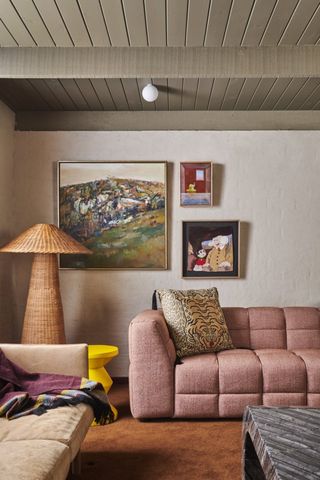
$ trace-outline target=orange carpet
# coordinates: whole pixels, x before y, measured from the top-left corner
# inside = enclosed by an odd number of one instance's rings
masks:
[[[110,401],[119,409],[119,418],[115,423],[105,426],[91,427],[82,446],[82,480],[193,480],[241,480],[241,420],[161,420],[140,422],[131,417],[129,406],[128,391],[128,385],[114,385],[109,395]]]

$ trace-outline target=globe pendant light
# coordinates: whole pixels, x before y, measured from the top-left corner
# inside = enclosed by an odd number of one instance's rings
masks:
[[[159,94],[158,90],[155,86],[150,83],[143,88],[142,93],[142,97],[148,102],[153,102],[158,98],[158,94]]]

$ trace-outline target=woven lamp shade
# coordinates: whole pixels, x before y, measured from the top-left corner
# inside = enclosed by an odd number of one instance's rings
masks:
[[[0,249],[0,252],[29,253],[36,253],[45,254],[54,253],[77,254],[91,254],[92,252],[54,225],[52,224],[36,224],[28,229],[6,245]]]
[[[0,249],[0,252],[23,253],[34,253],[30,282],[22,335],[22,343],[65,343],[65,337],[62,302],[60,292],[57,253],[70,254],[91,254],[92,252],[54,225],[50,224],[36,224],[21,234],[15,239]]]

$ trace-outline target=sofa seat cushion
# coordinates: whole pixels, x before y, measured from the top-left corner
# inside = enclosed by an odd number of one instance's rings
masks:
[[[46,440],[23,440],[19,441],[0,442],[0,458],[6,461],[1,461],[1,471],[0,476],[1,480],[11,480],[15,479],[24,480],[63,480],[67,477],[70,465],[70,452],[68,447],[64,444],[59,442]],[[3,423],[1,421],[1,429]],[[15,422],[15,420],[9,422]]]
[[[217,357],[215,353],[209,353],[207,354],[200,354],[183,358],[182,363],[176,365],[175,386],[175,390],[177,394],[210,394],[219,392],[219,375]]]
[[[237,394],[260,393],[262,388],[262,376],[261,365],[259,359],[253,351],[245,349],[236,349],[234,350],[225,351],[217,353],[217,357],[219,368],[219,390],[220,394]]]
[[[283,392],[281,393],[264,393],[262,397],[263,397],[263,405],[271,407],[288,407],[307,406],[307,397],[306,393],[293,393]]]
[[[263,349],[261,350],[255,350],[256,355],[258,356],[262,366],[263,386],[263,393],[306,393],[307,380],[305,363],[299,356],[294,353],[287,350],[275,349]]]
[[[70,448],[71,455],[70,462],[75,457],[93,419],[93,411],[88,405],[82,404],[72,406],[67,406],[49,410],[41,416],[37,416],[33,414],[9,421],[4,418],[0,418],[0,442],[4,443],[23,440],[29,441],[38,440],[50,440],[60,442]]]
[[[241,418],[246,407],[246,406],[251,405],[256,405],[254,406],[262,405],[262,393],[254,393],[240,394],[221,394],[219,397],[219,417],[224,418]]]
[[[175,394],[175,408],[174,417],[179,418],[215,418],[219,417],[218,403],[219,395],[217,394]]]
[[[302,359],[305,365],[306,369],[307,381],[308,389],[308,393],[315,393],[320,394],[320,349],[306,349],[304,350],[294,350],[293,353],[298,356]]]

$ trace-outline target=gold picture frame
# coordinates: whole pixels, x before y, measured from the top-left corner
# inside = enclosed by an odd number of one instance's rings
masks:
[[[168,268],[167,237],[167,162],[163,161],[83,161],[79,162],[69,161],[59,161],[58,166],[58,211],[59,227],[94,252],[91,256],[81,255],[70,255],[60,256],[60,268],[77,269],[143,270],[164,270]]]

